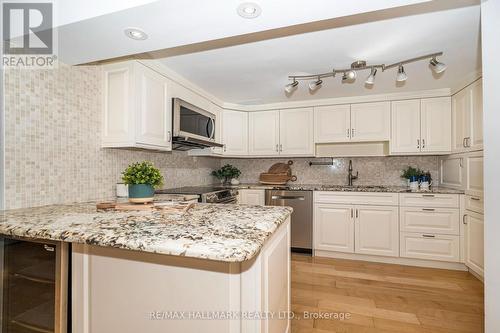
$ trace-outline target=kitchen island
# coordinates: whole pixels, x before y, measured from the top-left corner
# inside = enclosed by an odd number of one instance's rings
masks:
[[[49,206],[0,212],[0,233],[6,237],[59,241],[72,243],[71,279],[72,289],[72,331],[76,333],[103,332],[284,332],[289,330],[288,316],[290,296],[290,208],[278,207],[197,204],[186,213],[167,213],[158,211],[96,212],[95,204]]]

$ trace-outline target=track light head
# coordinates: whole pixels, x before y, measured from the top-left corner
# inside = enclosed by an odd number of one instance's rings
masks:
[[[308,86],[309,86],[309,90],[312,92],[320,88],[323,82],[320,78],[319,76],[318,79],[316,81],[310,82]]]
[[[407,80],[407,74],[405,73],[403,65],[399,65],[398,70],[397,76],[396,77],[396,81],[399,82],[403,82]]]
[[[342,82],[350,81],[355,80],[357,76],[356,71],[352,70],[350,70],[345,72],[344,71],[342,78]]]
[[[366,78],[365,83],[369,85],[373,85],[375,80],[376,72],[377,74],[377,69],[373,67],[372,66],[369,76]]]
[[[430,61],[430,63],[432,70],[436,73],[441,73],[445,71],[447,67],[444,63],[440,62],[435,58],[437,57],[433,57]]]
[[[287,84],[285,87],[285,92],[287,93],[291,93],[295,90],[297,89],[299,83],[298,83],[295,78],[292,83]]]

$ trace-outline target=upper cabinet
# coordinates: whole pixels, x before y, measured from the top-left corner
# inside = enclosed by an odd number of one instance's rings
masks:
[[[248,155],[248,113],[244,112],[227,110],[222,110],[222,129],[221,134],[222,138],[223,150],[223,155],[242,156]]]
[[[103,66],[103,128],[102,147],[131,147],[160,150],[172,150],[171,135],[171,128],[172,124],[170,96],[168,94],[168,79],[155,71],[136,61]]]
[[[279,149],[281,155],[292,156],[314,156],[313,113],[313,108],[296,108],[294,109],[280,110],[280,145]]]
[[[314,156],[313,119],[313,112],[312,108],[295,108],[293,109],[261,111],[248,113],[248,155],[255,156],[276,156],[280,155],[293,156]]]
[[[451,152],[451,102],[449,97],[442,97],[416,100],[393,101],[391,107],[391,125],[392,129],[390,145],[390,150],[392,155],[425,154],[446,154]]]
[[[315,128],[315,143],[363,142],[388,141],[390,137],[390,102],[378,102],[376,103],[363,103],[347,105],[319,106],[314,108]]]
[[[452,114],[453,134],[453,152],[459,152],[474,151],[483,149],[483,126],[482,119],[483,115],[482,106],[482,80],[481,78],[452,96],[452,105],[453,109]]]

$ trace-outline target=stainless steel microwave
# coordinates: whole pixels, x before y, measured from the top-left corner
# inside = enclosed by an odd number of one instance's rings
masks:
[[[191,104],[179,98],[173,98],[172,104],[173,106],[173,139],[174,149],[181,150],[187,150],[196,148],[219,147],[223,146],[215,141],[216,119],[216,115]]]

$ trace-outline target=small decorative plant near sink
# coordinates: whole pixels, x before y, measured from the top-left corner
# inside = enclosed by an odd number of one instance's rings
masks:
[[[129,201],[133,203],[147,203],[153,201],[154,193],[154,189],[157,188],[163,184],[163,177],[158,169],[149,161],[143,161],[134,163],[128,166],[126,170],[122,174],[122,179],[124,183],[128,185],[129,197]]]
[[[430,171],[426,172],[418,168],[413,168],[415,167],[408,166],[407,168],[402,171],[401,178],[403,178],[407,180],[408,186],[409,186],[411,190],[418,190],[421,181],[426,181],[427,183],[427,190],[428,188],[432,182],[431,181],[431,176]]]
[[[220,180],[223,184],[227,185],[229,184],[238,185],[239,183],[238,178],[241,174],[241,171],[237,168],[229,164],[224,165],[224,166],[217,170],[212,171],[211,174],[213,176]]]

